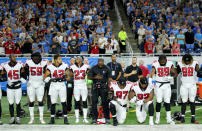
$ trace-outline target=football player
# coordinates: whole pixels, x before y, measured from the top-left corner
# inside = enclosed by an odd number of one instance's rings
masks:
[[[154,90],[156,97],[157,100],[156,105],[156,119],[155,123],[158,124],[159,124],[160,120],[160,116],[161,104],[163,100],[165,106],[167,123],[171,124],[175,124],[174,123],[171,118],[171,110],[170,106],[171,92],[170,80],[171,80],[173,76],[176,77],[176,71],[172,62],[172,61],[167,60],[166,56],[164,55],[160,55],[158,61],[155,61],[152,65],[151,77],[154,77],[154,80],[156,80],[156,85],[154,89]]]
[[[89,123],[87,119],[87,108],[88,110],[87,101],[88,92],[86,80],[86,75],[89,69],[89,65],[83,64],[83,60],[82,57],[78,56],[76,60],[76,62],[75,64],[70,66],[70,71],[72,75],[70,75],[74,77],[74,90],[75,106],[75,111],[76,121],[74,122],[79,123],[79,111],[80,101],[80,97],[82,98],[83,104],[83,115],[84,119],[83,122],[85,123]]]
[[[108,95],[108,99],[110,100],[109,106],[110,104],[110,111],[112,115],[113,119],[113,125],[116,126],[117,126],[119,122],[119,124],[123,124],[125,122],[126,116],[127,102],[129,93],[133,84],[126,82],[126,79],[123,77],[122,77],[117,81],[119,82],[111,82],[110,85],[110,90]]]
[[[58,54],[53,56],[53,63],[47,66],[47,69],[44,75],[44,80],[46,83],[50,81],[51,81],[50,85],[49,94],[51,98],[51,119],[49,123],[50,124],[54,124],[55,122],[55,111],[58,95],[60,98],[61,104],[62,104],[64,120],[64,124],[69,124],[67,117],[66,99],[66,88],[65,81],[68,80],[69,80],[68,73],[68,66],[67,64],[62,62],[62,57]]]
[[[42,55],[38,52],[31,54],[31,59],[26,60],[25,69],[27,73],[25,74],[28,74],[28,78],[29,80],[27,84],[27,92],[29,99],[29,106],[30,116],[30,120],[28,124],[33,124],[34,122],[34,107],[35,95],[37,98],[37,100],[39,104],[40,124],[45,124],[45,122],[43,119],[43,115],[44,103],[43,105],[44,88],[45,84],[43,80],[43,75],[45,71],[46,65],[47,67],[48,61],[46,60],[42,60],[41,56]]]
[[[177,122],[179,123],[183,123],[185,122],[185,118],[186,104],[189,98],[191,113],[191,123],[199,124],[197,123],[199,122],[195,120],[195,100],[197,89],[196,85],[197,79],[197,73],[199,70],[199,64],[198,62],[193,60],[193,58],[190,54],[186,54],[182,57],[182,61],[177,63],[177,72],[180,73],[181,71],[181,79],[182,83],[180,89],[180,93],[182,100],[181,110],[182,116],[180,121]]]
[[[24,72],[24,67],[23,63],[19,62],[16,61],[16,58],[14,54],[11,54],[9,58],[10,58],[10,62],[2,64],[3,70],[3,74],[7,74],[8,79],[7,90],[7,97],[9,104],[9,109],[11,118],[10,123],[11,124],[21,124],[20,119],[20,115],[21,107],[20,103],[22,95],[21,82],[26,83],[26,76]],[[17,116],[15,121],[14,112],[14,101],[16,104]],[[23,77],[25,78],[20,78]]]
[[[131,103],[136,103],[136,114],[138,122],[141,123],[145,122],[147,116],[147,112],[146,112],[148,109],[149,117],[149,125],[154,125],[153,121],[154,109],[153,101],[154,93],[154,86],[150,80],[149,83],[146,77],[141,77],[139,81],[134,84],[131,90],[132,90],[129,97]]]

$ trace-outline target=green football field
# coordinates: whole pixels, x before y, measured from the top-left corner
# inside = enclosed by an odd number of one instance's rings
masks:
[[[10,119],[9,109],[8,102],[6,96],[3,96],[2,99],[1,104],[2,102],[2,120],[4,124],[8,124]],[[135,106],[131,105],[133,107],[131,108],[130,108],[128,113],[127,114],[127,118],[124,124],[127,125],[135,125],[139,124],[137,121],[135,111]],[[27,124],[29,121],[29,111],[27,106],[25,107],[22,106],[26,103],[27,100],[25,95],[24,97],[23,95],[22,99],[22,103],[21,101],[22,108],[26,111],[26,116],[25,118],[21,118],[21,123],[23,124]],[[198,122],[201,123],[202,123],[202,107],[200,106],[196,106],[196,120],[200,121]],[[161,120],[160,124],[166,124],[166,114],[165,109],[163,106],[161,109]],[[44,115],[44,119],[46,123],[48,123],[50,119],[50,112],[47,112],[47,107],[45,104]],[[70,124],[72,124],[76,125],[75,120],[74,113],[73,109],[69,114],[69,120]],[[190,123],[190,121],[191,115],[189,106],[187,106],[186,119],[185,125],[186,124]],[[39,121],[38,107],[36,105],[35,107],[35,124],[40,124]],[[180,106],[173,106],[175,107],[171,107],[172,113],[173,113],[176,111],[180,111]],[[56,119],[56,124],[63,124],[63,120],[62,118],[60,119]],[[78,123],[79,125],[83,124],[82,120],[83,120],[82,116],[80,116],[80,123]],[[56,110],[59,109],[61,109],[61,105],[58,105]],[[144,124],[148,125],[148,117],[147,120]],[[89,119],[89,122],[91,122],[91,119]],[[154,122],[155,120],[155,115],[154,117]]]

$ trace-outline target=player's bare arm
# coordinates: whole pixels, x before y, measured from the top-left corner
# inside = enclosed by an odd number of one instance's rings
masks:
[[[154,88],[149,95],[149,97],[143,101],[145,102],[143,103],[147,103],[148,101],[152,101],[154,96]]]
[[[174,67],[173,65],[171,68],[170,75],[171,73],[171,77],[172,75],[175,79],[176,78],[178,74],[177,75],[177,71]]]
[[[50,71],[48,70],[46,70],[43,77],[43,80],[47,80],[45,79],[48,78],[50,75]]]

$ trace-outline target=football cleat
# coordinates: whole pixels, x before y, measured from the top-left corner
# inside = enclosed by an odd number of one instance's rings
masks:
[[[116,118],[113,118],[113,126],[117,126],[118,124],[118,122]]]
[[[92,124],[96,124],[96,119],[93,119],[92,122]]]
[[[194,119],[196,118],[194,117],[192,117],[191,119],[191,123],[198,124],[200,123]]]
[[[15,123],[19,125],[20,123],[21,125],[20,119],[16,119]]]
[[[69,124],[68,119],[67,117],[64,117],[64,124],[68,124],[67,125]]]
[[[76,118],[75,123],[79,123],[79,119],[77,119]]]
[[[85,120],[84,118],[83,123],[87,123],[86,124],[90,122],[86,119]]]
[[[110,119],[105,119],[105,124],[110,124]]]
[[[46,124],[46,122],[42,119],[40,119],[40,123],[42,124]]]
[[[158,119],[156,119],[155,124],[159,124],[160,122],[160,120]]]
[[[181,118],[178,122],[179,124],[184,123],[185,123],[185,119],[186,118],[182,117]]]
[[[3,125],[3,123],[0,118],[0,125]]]
[[[34,123],[34,119],[32,117],[28,123],[29,124],[33,124]]]
[[[167,123],[171,125],[175,125],[175,122],[171,120],[167,120]]]
[[[15,117],[11,118],[9,124],[15,124],[15,119],[13,118]]]
[[[54,117],[51,117],[51,119],[49,123],[47,124],[55,124],[55,120]]]

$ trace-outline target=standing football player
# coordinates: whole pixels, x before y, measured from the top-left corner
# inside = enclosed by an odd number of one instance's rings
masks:
[[[131,100],[129,101],[132,103],[136,103],[136,114],[138,122],[141,123],[145,122],[147,116],[147,112],[146,112],[148,109],[149,117],[149,125],[154,125],[153,121],[154,109],[153,101],[154,93],[154,86],[150,80],[149,83],[146,77],[141,77],[139,81],[134,84],[131,90],[132,90],[129,97],[130,97]]]
[[[110,104],[110,111],[112,115],[113,119],[113,125],[116,126],[119,124],[123,124],[125,122],[126,116],[127,102],[129,93],[133,84],[129,83],[127,83],[124,77],[122,77],[117,81],[119,82],[111,82],[110,85],[110,90],[108,94],[108,98],[110,101],[109,106]]]
[[[31,59],[29,59],[26,61],[25,68],[26,73],[27,71],[29,82],[28,80],[27,87],[27,91],[29,99],[29,106],[30,116],[30,120],[28,124],[33,124],[34,122],[34,107],[35,95],[37,98],[37,100],[39,104],[40,124],[45,124],[45,122],[43,119],[43,114],[44,106],[43,102],[44,90],[45,84],[43,80],[43,75],[45,71],[46,65],[47,67],[48,61],[46,60],[42,60],[41,56],[42,55],[38,52],[31,54]]]
[[[44,80],[46,83],[50,81],[51,81],[50,85],[49,94],[51,98],[51,119],[49,123],[50,124],[54,124],[55,122],[55,114],[57,99],[59,95],[61,103],[62,104],[64,120],[64,124],[69,124],[67,117],[66,97],[66,88],[65,81],[68,80],[69,80],[68,73],[68,66],[67,64],[62,62],[62,57],[58,54],[54,56],[52,64],[48,65],[47,68],[47,69],[44,75]]]
[[[152,65],[151,77],[155,77],[154,78],[156,81],[156,85],[155,89],[154,89],[157,101],[156,104],[156,119],[155,123],[158,124],[160,123],[160,116],[161,104],[163,100],[164,102],[166,113],[166,115],[167,123],[171,124],[175,124],[174,123],[171,118],[171,106],[170,108],[171,90],[170,81],[174,75],[175,76],[176,76],[176,72],[173,64],[172,61],[168,61],[165,55],[160,55],[158,61],[155,61]]]
[[[7,97],[9,104],[9,109],[11,118],[10,123],[11,124],[21,124],[20,119],[20,115],[21,107],[20,103],[22,95],[21,82],[26,83],[24,70],[23,66],[24,67],[23,63],[19,62],[16,61],[16,58],[14,54],[11,54],[10,57],[10,62],[2,64],[3,70],[3,74],[7,74],[8,79],[7,90]],[[16,104],[17,116],[15,121],[14,112],[14,101]],[[20,78],[23,77],[25,78]]]
[[[74,78],[74,91],[75,105],[75,109],[76,123],[79,123],[79,113],[80,101],[80,97],[82,98],[83,106],[83,115],[84,119],[83,122],[85,123],[89,123],[87,119],[87,109],[88,111],[87,100],[88,92],[86,80],[86,75],[89,69],[89,65],[83,64],[83,60],[82,57],[78,56],[76,60],[76,62],[75,64],[70,66],[71,73]]]
[[[177,69],[178,75],[181,71],[181,78],[182,84],[180,88],[180,93],[182,100],[181,110],[182,116],[180,121],[177,122],[179,123],[183,123],[185,122],[185,118],[186,104],[189,98],[191,113],[191,123],[199,124],[197,123],[199,122],[195,120],[195,100],[197,89],[196,85],[197,79],[197,73],[199,70],[199,64],[198,62],[193,60],[193,58],[190,54],[186,54],[182,57],[182,61],[177,63]]]

